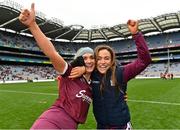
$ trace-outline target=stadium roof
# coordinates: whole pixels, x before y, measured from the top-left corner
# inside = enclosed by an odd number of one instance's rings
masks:
[[[64,26],[60,20],[56,18],[47,19],[45,14],[41,12],[36,12],[36,20],[41,29],[46,35],[48,37],[55,40],[65,40],[73,42],[78,41],[82,41],[91,42],[100,40],[109,41],[115,39],[124,39],[130,36],[131,35],[129,31],[128,30],[126,23],[122,24],[115,25],[111,27],[98,28],[94,29],[85,29],[82,25],[78,25]],[[144,34],[152,33],[153,32],[162,33],[167,30],[176,28],[180,29],[180,12],[176,12],[176,13],[163,14],[163,15],[145,19],[140,19],[139,22],[139,30]],[[8,29],[21,33],[26,33],[30,34],[30,33],[27,28],[27,27],[20,23],[18,19],[19,14],[22,7],[21,5],[15,2],[8,0],[4,0],[6,1],[0,2],[0,28]]]

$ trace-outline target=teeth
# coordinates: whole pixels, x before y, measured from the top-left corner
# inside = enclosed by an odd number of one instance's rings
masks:
[[[91,66],[85,66],[88,67],[93,67]]]
[[[90,64],[87,64],[86,67],[92,67],[94,65]]]

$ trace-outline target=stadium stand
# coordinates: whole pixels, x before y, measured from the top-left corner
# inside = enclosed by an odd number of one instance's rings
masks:
[[[8,81],[25,80],[40,80],[53,79],[57,77],[57,72],[53,70],[51,63],[47,57],[43,54],[36,44],[33,38],[27,28],[20,23],[17,18],[22,7],[21,5],[15,2],[9,0],[5,0],[2,2],[0,2],[0,10],[4,15],[0,15],[0,72],[1,76],[0,78],[0,82]],[[131,40],[130,34],[127,28],[126,24],[122,24],[116,25],[112,27],[106,28],[91,29],[87,30],[83,26],[79,25],[64,26],[61,21],[55,18],[49,19],[45,18],[45,14],[41,12],[37,12],[37,16],[36,19],[39,25],[45,34],[50,38],[58,52],[68,61],[72,60],[76,51],[81,47],[90,46],[88,47],[94,48],[100,44],[106,44],[111,46],[115,51],[117,57],[117,61],[122,65],[130,62],[135,59],[137,55],[135,45],[133,40]],[[168,69],[169,73],[173,73],[175,77],[180,77],[180,73],[178,69],[180,66],[179,62],[180,60],[180,31],[178,31],[180,28],[180,12],[175,13],[165,14],[153,18],[143,19],[139,20],[139,30],[143,33],[148,44],[153,61],[151,65],[137,77],[160,77],[160,73],[164,73]],[[171,29],[178,29],[175,31],[167,31]],[[149,34],[155,32],[158,34]]]
[[[55,79],[53,78],[57,76],[57,75],[56,71],[51,67],[45,66],[47,67],[39,66],[31,66],[15,65],[1,65],[0,70],[1,77],[0,80],[10,81],[21,80],[40,80]]]
[[[167,64],[162,63],[158,63],[156,64],[152,64],[144,71],[138,76],[141,77],[148,77],[155,78],[159,78],[161,73],[165,73],[164,72],[167,68]],[[180,64],[176,63],[172,63],[170,67],[170,72],[174,74],[172,75],[175,75],[175,77],[180,77],[180,72],[179,70]]]
[[[30,79],[37,80],[35,79],[43,80],[56,78],[57,74],[53,69],[48,60],[42,53],[36,45],[34,39],[24,36],[17,34],[11,34],[10,32],[6,32],[0,31],[1,40],[0,45],[1,48],[0,51],[1,66],[0,69],[1,76],[0,81],[7,80],[5,81],[14,80],[23,80]],[[151,47],[150,51],[153,58],[154,63],[150,66],[143,72],[138,77],[159,77],[161,72],[164,72],[166,69],[168,59],[167,54],[167,49],[169,48],[163,37],[169,37],[173,41],[171,44],[170,49],[170,57],[172,62],[171,65],[171,72],[174,73],[175,77],[180,75],[178,71],[179,64],[178,63],[180,57],[179,48],[180,42],[179,44],[178,37],[180,32],[175,32],[168,34],[162,34],[145,37]],[[121,40],[117,41],[113,41],[106,43],[112,47],[116,50],[117,59],[121,63],[125,64],[131,61],[136,58],[135,45],[132,40]],[[73,44],[69,42],[63,42],[53,41],[58,52],[65,57],[68,61],[72,60],[74,54],[79,47],[85,46],[89,46],[93,48],[97,45],[102,44],[106,44],[102,42],[94,43],[95,44],[89,43],[75,43]],[[27,63],[31,63],[36,66],[26,66]],[[8,65],[7,62],[12,62],[10,63],[14,65]],[[32,68],[36,71],[24,71],[27,70],[32,70]],[[52,74],[47,77],[46,73]],[[19,39],[14,41],[14,38]],[[43,65],[46,63],[47,67]],[[21,62],[21,65],[17,65]]]

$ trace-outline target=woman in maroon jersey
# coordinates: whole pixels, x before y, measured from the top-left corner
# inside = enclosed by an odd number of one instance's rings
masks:
[[[70,74],[72,68],[75,63],[71,64],[73,65],[67,63],[58,53],[51,42],[42,32],[38,26],[35,20],[35,13],[34,4],[32,4],[30,10],[26,9],[22,10],[21,15],[20,13],[19,18],[20,22],[27,26],[36,40],[37,44],[43,52],[50,60],[52,63],[54,67],[61,75],[60,88],[59,92],[59,96],[58,98],[53,105],[40,116],[35,122],[31,128],[31,130],[36,129],[77,129],[79,123],[84,123],[86,119],[89,107],[90,104],[92,100],[91,89],[88,82],[90,78],[91,73],[94,69],[95,65],[94,53],[92,49],[88,47],[82,48],[78,51],[75,57],[76,59],[81,57],[83,62],[84,60],[86,72],[83,76],[72,80],[68,77]]]

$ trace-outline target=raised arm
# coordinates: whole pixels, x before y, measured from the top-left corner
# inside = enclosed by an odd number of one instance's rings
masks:
[[[130,20],[129,20],[127,24],[128,24],[129,31],[132,33],[134,41],[135,41],[137,50],[137,56],[138,58],[134,61],[133,62],[128,64],[124,66],[124,71],[123,75],[124,77],[124,81],[126,82],[133,78],[144,70],[151,62],[151,57],[145,40],[143,36],[139,31],[138,33],[138,21]]]
[[[35,12],[34,3],[31,4],[31,8],[30,10],[26,9],[22,10],[22,11],[19,16],[19,18],[20,22],[27,26],[31,32],[35,39],[37,43],[37,44],[41,49],[45,55],[49,58],[52,63],[54,67],[58,72],[63,73],[66,65],[66,63],[65,61],[58,53],[51,42],[43,33],[40,29],[35,20]]]

